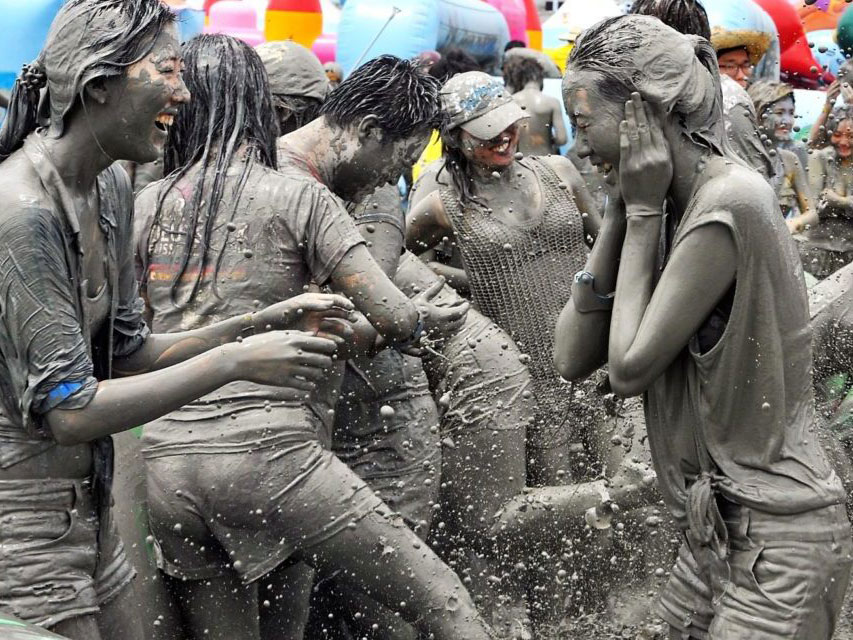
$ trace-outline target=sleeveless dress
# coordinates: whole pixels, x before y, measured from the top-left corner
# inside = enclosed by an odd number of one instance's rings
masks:
[[[450,219],[468,277],[474,305],[510,335],[526,358],[532,378],[537,407],[533,429],[540,432],[540,442],[547,447],[568,442],[577,425],[588,424],[593,415],[589,404],[575,399],[576,392],[589,385],[571,384],[563,380],[553,365],[554,334],[557,318],[570,298],[573,275],[584,267],[588,256],[582,217],[573,199],[554,171],[543,160],[529,156],[521,164],[533,170],[540,186],[542,197],[542,210],[530,221],[510,223],[482,208],[463,208],[454,190],[445,186],[441,190],[442,203]]]

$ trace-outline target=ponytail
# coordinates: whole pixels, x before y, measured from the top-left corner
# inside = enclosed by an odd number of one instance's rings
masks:
[[[38,124],[38,119],[40,92],[46,85],[47,78],[42,64],[37,60],[30,64],[23,67],[21,75],[16,81],[11,95],[6,117],[0,130],[0,164],[22,146],[27,136],[35,130]]]

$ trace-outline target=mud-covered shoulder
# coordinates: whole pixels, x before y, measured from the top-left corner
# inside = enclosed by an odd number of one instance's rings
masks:
[[[551,155],[539,156],[539,159],[552,169],[556,174],[559,179],[572,188],[585,184],[580,173],[572,162],[567,158],[563,156],[555,154],[549,154]]]
[[[18,151],[0,165],[0,219],[17,216],[31,209],[49,209],[53,208],[53,202],[41,186],[40,178],[22,151]]]
[[[756,171],[735,163],[729,163],[724,169],[701,186],[701,194],[696,194],[703,208],[730,212],[735,217],[765,213],[779,217],[778,204],[772,186]]]

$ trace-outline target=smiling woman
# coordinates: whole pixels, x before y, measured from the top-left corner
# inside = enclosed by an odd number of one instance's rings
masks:
[[[128,178],[115,161],[147,162],[161,156],[172,116],[190,98],[183,82],[174,16],[160,0],[69,0],[56,15],[43,50],[17,81],[0,135],[0,524],[0,547],[16,551],[0,554],[0,609],[76,640],[108,638],[135,640],[143,635],[130,585],[133,575],[109,512],[113,463],[111,435],[143,424],[239,378],[287,388],[313,389],[317,373],[330,366],[334,341],[283,330],[234,342],[245,330],[300,327],[295,307],[286,302],[193,332],[163,336],[151,335],[141,315],[131,241],[132,199]],[[323,312],[345,300],[323,297],[302,310]],[[158,403],[151,402],[151,389],[158,389]]]

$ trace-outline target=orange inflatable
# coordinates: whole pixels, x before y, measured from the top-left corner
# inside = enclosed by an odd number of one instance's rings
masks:
[[[543,46],[542,29],[541,22],[535,0],[525,0],[525,6],[527,14],[527,20],[526,33],[528,37],[528,47],[537,50],[541,51]]]
[[[830,0],[822,2],[818,1],[808,5],[802,0],[797,12],[806,33],[807,32],[830,29],[835,29],[842,13],[851,6],[849,0]]]
[[[314,42],[322,34],[322,9],[320,0],[270,0],[266,14],[265,33],[267,41],[293,40],[309,49]]]

